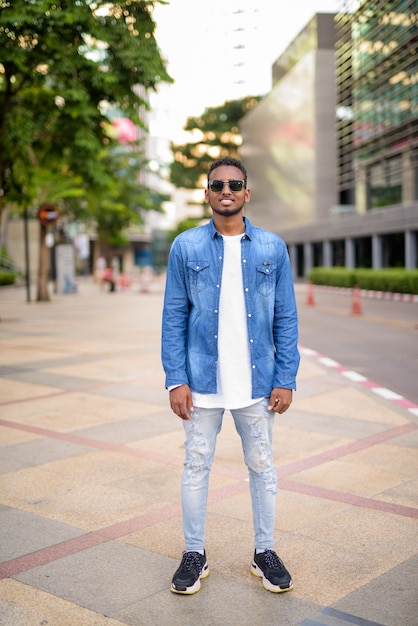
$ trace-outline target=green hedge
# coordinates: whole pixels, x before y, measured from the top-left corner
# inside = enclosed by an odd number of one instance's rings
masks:
[[[16,274],[13,272],[5,270],[0,270],[0,286],[9,285],[14,284],[16,278]]]
[[[383,269],[379,270],[365,269],[348,269],[337,267],[330,268],[322,267],[314,267],[307,278],[314,284],[350,288],[358,285],[361,289],[410,294],[418,294],[418,270],[392,269]]]

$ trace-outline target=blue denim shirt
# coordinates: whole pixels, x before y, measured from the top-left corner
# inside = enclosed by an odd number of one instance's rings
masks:
[[[169,254],[162,324],[162,361],[166,376],[166,386],[188,384],[193,391],[206,394],[216,393],[217,389],[218,327],[220,293],[223,263],[223,238],[216,230],[213,219],[208,224],[183,232],[174,240]],[[241,241],[242,270],[252,373],[252,398],[269,396],[274,387],[296,389],[296,376],[299,364],[298,339],[298,323],[292,276],[286,245],[280,237],[266,230],[252,226],[248,219],[244,218],[246,229]]]

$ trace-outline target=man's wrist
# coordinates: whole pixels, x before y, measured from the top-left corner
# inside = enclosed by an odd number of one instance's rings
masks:
[[[169,392],[170,392],[175,389],[183,385],[179,384],[175,384],[177,385],[172,385],[168,387],[167,388]]]

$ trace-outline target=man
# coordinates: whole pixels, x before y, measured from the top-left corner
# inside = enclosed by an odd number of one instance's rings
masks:
[[[297,342],[297,315],[290,264],[285,244],[277,235],[253,226],[243,214],[245,205],[250,199],[246,169],[240,161],[228,157],[215,161],[209,168],[205,199],[212,209],[212,219],[208,224],[183,232],[173,241],[168,262],[162,328],[162,358],[172,411],[182,419],[185,432],[185,459],[182,480],[182,501],[185,550],[181,563],[173,577],[171,591],[190,595],[200,590],[200,580],[209,574],[205,548],[205,525],[209,475],[215,451],[216,438],[221,428],[224,411],[229,409],[241,439],[245,462],[249,471],[255,539],[255,548],[251,572],[262,578],[265,589],[275,592],[287,591],[293,587],[291,576],[273,548],[276,505],[277,479],[272,450],[272,430],[275,413],[282,414],[290,407],[299,361]]]

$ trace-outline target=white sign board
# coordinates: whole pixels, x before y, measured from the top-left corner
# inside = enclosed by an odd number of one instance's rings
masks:
[[[56,268],[57,292],[63,294],[71,293],[75,291],[75,270],[74,249],[71,244],[60,244],[55,247],[56,255]]]

